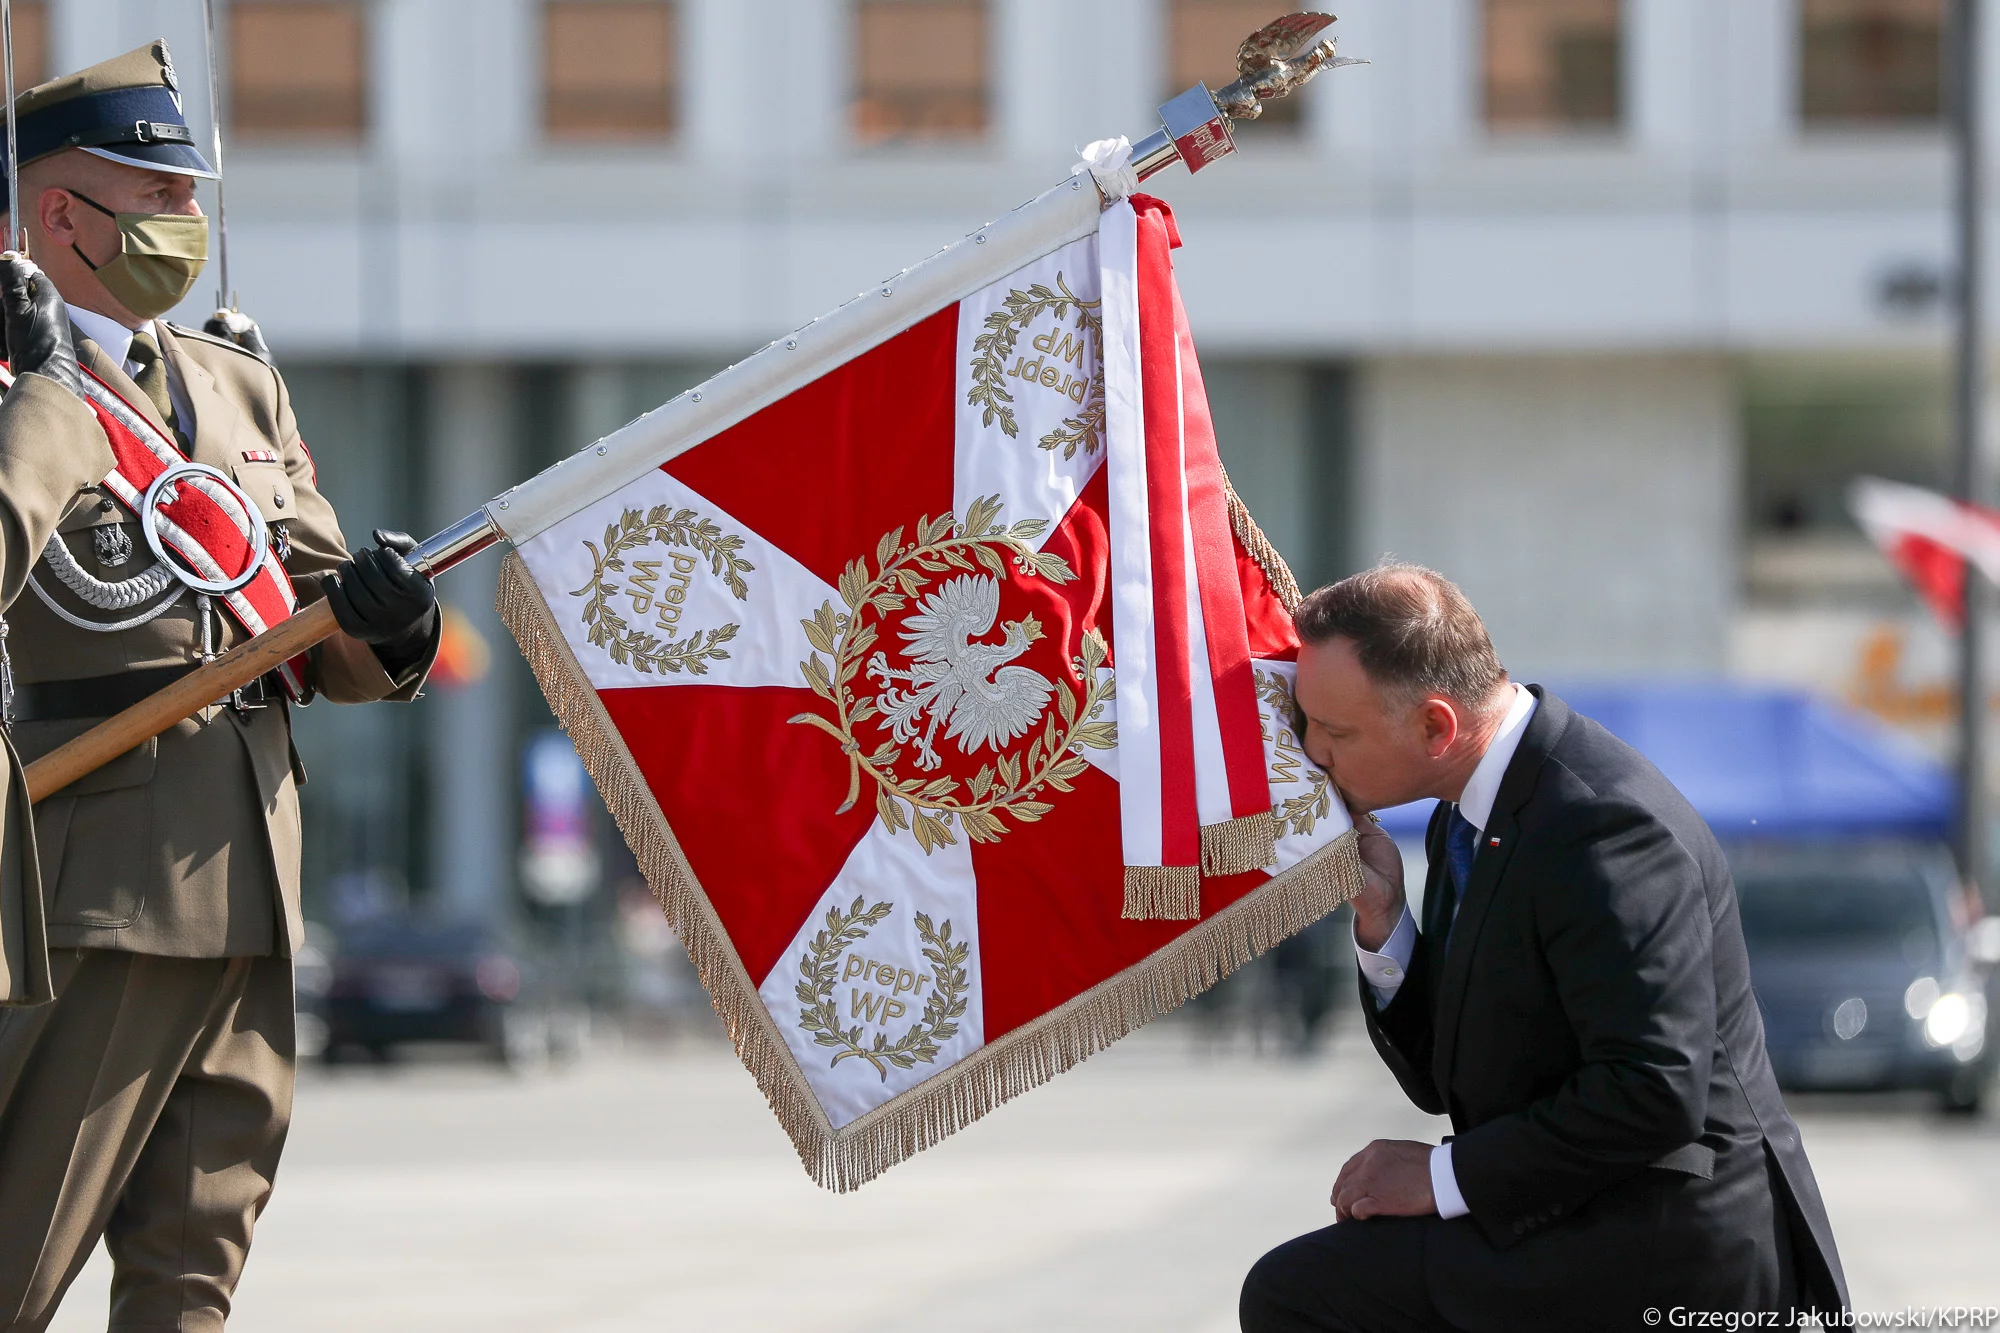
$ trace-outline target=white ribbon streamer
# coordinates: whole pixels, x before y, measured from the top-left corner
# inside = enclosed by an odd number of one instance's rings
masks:
[[[1132,165],[1132,145],[1126,136],[1119,137],[1094,141],[1080,151],[1081,160],[1072,167],[1071,176],[1089,172],[1108,206],[1121,202],[1139,190],[1139,179]]]

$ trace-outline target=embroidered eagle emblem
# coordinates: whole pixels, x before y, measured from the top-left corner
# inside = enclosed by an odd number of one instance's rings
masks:
[[[929,772],[942,764],[933,742],[940,724],[968,756],[984,745],[996,750],[1028,732],[1046,708],[1055,686],[1033,668],[1010,664],[1045,634],[1034,616],[1004,623],[1000,643],[979,641],[993,630],[999,611],[1000,582],[991,576],[965,575],[950,580],[917,601],[916,610],[902,621],[901,632],[911,664],[909,671],[892,668],[880,650],[867,663],[867,674],[885,686],[874,700],[894,738],[900,742],[918,741],[917,767]]]

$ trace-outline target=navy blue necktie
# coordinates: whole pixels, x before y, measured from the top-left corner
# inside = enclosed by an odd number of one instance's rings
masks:
[[[1447,872],[1440,886],[1439,900],[1432,918],[1431,931],[1439,943],[1448,940],[1457,907],[1468,885],[1477,847],[1478,831],[1454,805],[1447,819],[1445,851]]]

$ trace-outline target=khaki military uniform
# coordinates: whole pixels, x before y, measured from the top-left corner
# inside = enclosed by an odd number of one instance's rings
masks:
[[[101,1234],[114,1256],[113,1328],[220,1328],[275,1169],[289,1118],[294,1063],[291,955],[302,943],[298,785],[304,778],[282,703],[244,712],[219,703],[46,799],[32,813],[55,1002],[0,1012],[0,1330],[41,1328]],[[56,532],[85,571],[108,582],[130,577],[153,558],[134,517],[98,485],[113,461],[91,409],[56,385],[31,374],[0,402],[0,594],[6,601],[14,675],[24,687],[193,663],[202,647],[194,595],[147,624],[107,635],[73,627],[24,586],[43,544]],[[284,537],[286,567],[303,604],[321,596],[319,581],[348,555],[333,509],[320,494],[280,375],[260,358],[205,334],[168,327],[160,348],[194,422],[189,456],[232,475]],[[307,683],[334,703],[413,698],[432,655],[393,681],[369,646],[337,634],[310,653]],[[79,332],[77,359],[161,427],[167,423],[121,368]],[[27,762],[88,729],[91,719],[18,722],[12,742]],[[74,616],[100,622],[119,618],[84,604],[41,563],[35,580]],[[218,604],[210,622],[217,652],[249,637]],[[0,854],[0,893],[34,876],[4,859],[22,844],[12,827]],[[134,554],[114,569],[99,557],[127,545]],[[120,525],[127,540],[97,541],[98,528]],[[32,974],[34,960],[7,958],[16,977]],[[10,789],[0,800],[19,819],[20,794]]]

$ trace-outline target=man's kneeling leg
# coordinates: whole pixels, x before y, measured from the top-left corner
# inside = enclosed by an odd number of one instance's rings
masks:
[[[1247,1275],[1240,1299],[1239,1318],[1243,1333],[1448,1333],[1451,1327],[1432,1306],[1423,1273],[1425,1229],[1437,1219],[1387,1217],[1336,1224],[1291,1240],[1264,1255]]]

